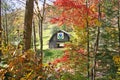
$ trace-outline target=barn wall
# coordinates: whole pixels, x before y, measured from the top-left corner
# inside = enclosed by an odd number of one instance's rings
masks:
[[[58,32],[52,36],[49,42],[49,48],[57,48],[57,42],[59,42],[63,43],[69,41],[70,38],[69,35],[64,32],[63,31],[64,34],[64,39],[59,40],[58,38],[57,40],[57,33],[62,32],[62,31],[60,31]]]
[[[56,42],[51,41],[50,43],[49,41],[49,48],[56,48],[57,46],[56,47]]]

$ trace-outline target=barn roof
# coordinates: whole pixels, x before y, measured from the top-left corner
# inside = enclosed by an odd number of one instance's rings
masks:
[[[70,38],[70,34],[67,32],[63,30],[59,30],[55,32],[51,37],[49,41],[51,41],[54,36],[55,35],[59,32],[62,32],[68,35],[69,39]]]

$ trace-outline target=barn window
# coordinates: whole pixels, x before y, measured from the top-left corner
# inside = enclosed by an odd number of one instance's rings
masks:
[[[57,43],[57,47],[59,48],[63,48],[64,47],[64,43]]]

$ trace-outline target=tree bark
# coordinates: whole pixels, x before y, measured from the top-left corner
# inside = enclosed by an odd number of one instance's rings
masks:
[[[3,17],[2,21],[3,25],[2,23],[3,29],[3,33],[2,31],[3,37],[3,45],[6,46],[6,38],[5,25],[5,19]]]
[[[88,16],[88,12],[87,10],[86,17],[86,23],[87,35],[87,52],[88,62],[87,66],[88,72],[88,80],[90,80],[90,57],[89,44],[89,27]],[[88,0],[86,0],[86,10],[88,7]]]
[[[30,49],[31,43],[32,27],[32,24],[33,14],[34,0],[26,0],[26,6],[25,13],[24,26],[24,34],[23,32],[24,36],[23,42],[24,44],[24,51],[26,51]]]
[[[2,54],[2,32],[1,19],[1,0],[0,1],[0,57]]]
[[[5,48],[8,44],[8,19],[7,14],[7,10],[5,8]]]
[[[36,32],[35,34],[36,30],[35,27],[35,23],[33,19],[33,27],[32,25],[33,31],[33,48],[36,53]]]
[[[118,49],[119,51],[119,57],[120,55],[120,10],[119,12],[120,8],[120,4],[119,0],[118,1],[118,18],[117,16],[118,20],[118,31],[119,43]]]

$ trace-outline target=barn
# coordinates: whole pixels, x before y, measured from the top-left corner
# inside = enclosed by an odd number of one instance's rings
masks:
[[[63,48],[64,47],[64,43],[70,41],[70,34],[67,32],[63,30],[58,30],[60,31],[55,32],[51,37],[49,41],[49,48]]]

